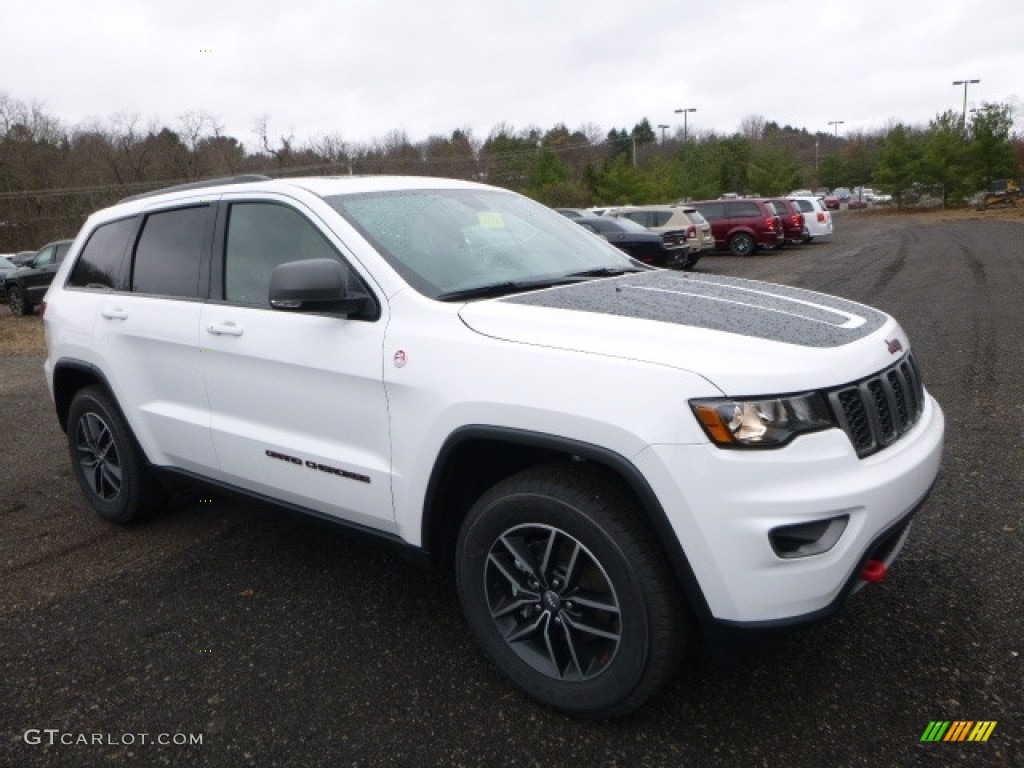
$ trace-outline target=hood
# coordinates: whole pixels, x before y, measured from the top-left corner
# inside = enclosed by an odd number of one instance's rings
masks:
[[[657,270],[602,279],[465,305],[459,313],[468,327],[482,334],[508,341],[618,357],[684,369],[706,377],[727,394],[771,394],[834,386],[863,378],[891,364],[910,345],[899,326],[886,314],[855,302],[802,289],[747,280]]]

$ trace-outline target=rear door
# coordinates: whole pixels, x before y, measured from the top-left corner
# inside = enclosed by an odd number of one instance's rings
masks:
[[[374,310],[359,318],[272,309],[267,299],[271,272],[278,264],[302,259],[331,258],[342,264],[352,284],[373,295],[333,234],[306,208],[292,199],[265,196],[236,198],[222,204],[215,242],[211,301],[203,308],[199,332],[211,414],[211,430],[223,481],[282,501],[383,530],[395,530],[390,490],[390,450],[387,401],[384,392],[382,352],[387,318],[384,303],[376,301]]]
[[[216,463],[209,431],[209,413],[199,349],[199,317],[207,292],[208,257],[216,207],[207,200],[152,212],[102,226],[92,234],[72,272],[68,287],[102,293],[93,304],[99,309],[94,326],[95,349],[101,354],[116,396],[151,461],[159,465],[178,467],[206,475]]]

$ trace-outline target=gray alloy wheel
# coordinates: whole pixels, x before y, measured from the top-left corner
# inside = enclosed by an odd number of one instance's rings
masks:
[[[78,423],[74,439],[78,458],[78,468],[92,493],[98,498],[106,502],[112,502],[120,494],[122,485],[122,469],[118,452],[111,428],[97,412],[85,412]]]
[[[733,255],[738,256],[748,256],[753,254],[755,250],[756,244],[754,239],[750,234],[741,232],[733,236],[730,241],[730,250]]]
[[[491,545],[484,573],[484,586],[491,617],[507,644],[521,660],[538,672],[557,680],[588,680],[602,673],[614,659],[622,640],[620,607],[615,588],[601,564],[583,544],[567,532],[547,525],[530,524],[516,526],[499,535]]]

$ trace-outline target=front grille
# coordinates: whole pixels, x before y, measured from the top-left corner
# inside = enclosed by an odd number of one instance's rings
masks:
[[[908,353],[900,361],[871,377],[828,392],[829,401],[839,425],[847,434],[859,457],[866,457],[879,451],[896,441],[914,425],[920,417],[924,407],[924,393],[920,373],[912,354]]]

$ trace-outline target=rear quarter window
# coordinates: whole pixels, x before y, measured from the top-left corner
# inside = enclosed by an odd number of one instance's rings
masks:
[[[123,266],[123,260],[138,225],[138,219],[133,217],[108,223],[97,227],[90,236],[72,271],[68,281],[68,287],[114,290],[126,290],[127,286]]]

